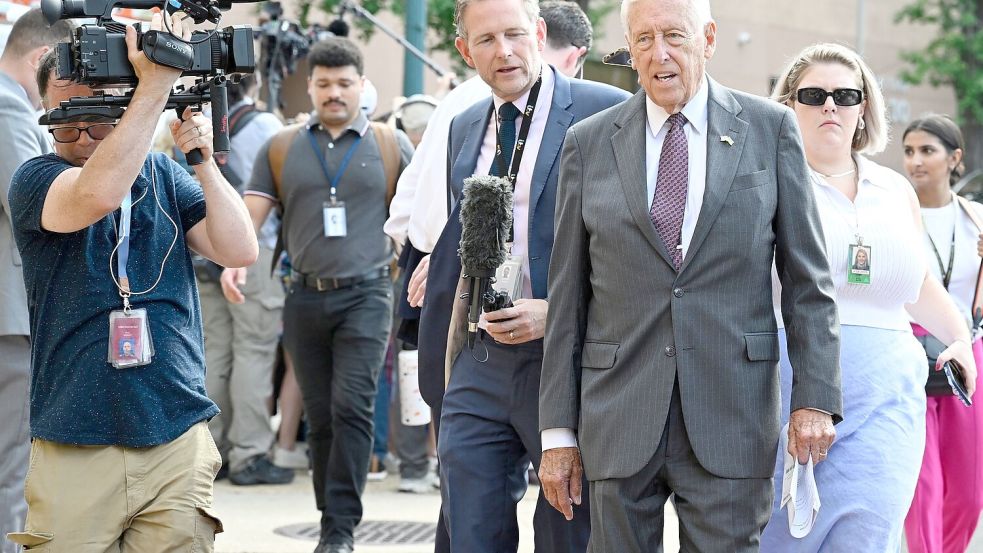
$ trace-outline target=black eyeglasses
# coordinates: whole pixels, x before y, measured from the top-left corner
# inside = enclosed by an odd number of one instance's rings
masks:
[[[80,137],[82,132],[86,132],[92,140],[104,140],[111,132],[117,124],[103,123],[89,126],[84,128],[76,127],[68,127],[48,128],[49,132],[53,135],[55,141],[59,143],[71,143],[77,141]]]
[[[834,103],[838,106],[852,106],[859,105],[863,99],[863,93],[860,89],[842,88],[836,89],[832,91],[827,91],[821,88],[803,88],[798,90],[797,95],[798,102],[805,105],[814,106],[820,106],[825,104],[827,98],[832,96]]]

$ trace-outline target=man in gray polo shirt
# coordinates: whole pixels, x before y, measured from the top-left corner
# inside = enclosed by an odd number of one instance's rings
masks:
[[[361,494],[365,485],[372,438],[372,415],[377,380],[387,347],[392,315],[392,290],[388,266],[393,257],[391,242],[382,230],[387,217],[387,181],[377,137],[358,105],[364,81],[361,52],[348,39],[333,37],[317,43],[309,53],[308,91],[315,110],[308,125],[293,135],[276,189],[269,153],[276,137],[259,151],[245,200],[257,229],[277,202],[283,207],[283,239],[294,270],[293,282],[284,307],[284,345],[292,357],[309,424],[309,442],[317,507],[322,511],[321,538],[315,553],[351,553],[354,529],[362,517]],[[226,269],[222,282],[232,295],[245,281],[245,270]],[[397,133],[401,153],[400,172],[413,153],[407,136]]]

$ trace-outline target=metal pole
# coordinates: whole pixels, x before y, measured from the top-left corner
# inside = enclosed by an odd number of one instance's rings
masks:
[[[425,41],[427,13],[426,0],[407,0],[406,11],[405,33],[407,41],[421,51],[425,49]],[[403,95],[408,97],[414,94],[420,94],[424,92],[423,76],[424,66],[421,60],[407,49],[404,53],[404,66]]]
[[[856,42],[856,50],[859,55],[863,56],[865,47],[865,22],[866,0],[858,0],[857,15]]]
[[[384,24],[377,18],[358,4],[355,3],[351,0],[343,0],[341,6],[344,11],[352,11],[358,16],[370,21],[374,26],[399,43],[408,51],[418,58],[439,76],[445,75],[447,71],[436,63],[418,48],[404,39]],[[452,84],[455,86],[459,84],[456,79]]]

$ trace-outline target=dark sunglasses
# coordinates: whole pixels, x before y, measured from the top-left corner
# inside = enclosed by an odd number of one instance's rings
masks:
[[[802,104],[812,106],[820,106],[825,104],[827,98],[832,96],[834,103],[838,106],[852,106],[859,105],[863,99],[863,93],[860,89],[842,88],[836,89],[832,91],[827,91],[821,88],[803,88],[798,90],[797,95],[797,101]]]
[[[109,136],[116,124],[104,123],[87,126],[86,128],[72,127],[68,127],[48,128],[49,132],[53,135],[55,141],[59,143],[71,143],[77,141],[80,137],[82,132],[86,132],[92,140],[102,140]]]

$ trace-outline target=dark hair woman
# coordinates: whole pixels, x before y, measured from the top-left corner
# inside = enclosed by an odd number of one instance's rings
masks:
[[[928,397],[927,405],[925,454],[913,502],[905,522],[908,550],[913,553],[965,552],[983,509],[983,462],[983,408],[977,405],[967,408],[954,397]],[[904,169],[915,188],[925,229],[923,243],[928,258],[930,274],[942,283],[969,325],[980,262],[977,244],[981,230],[970,217],[968,210],[975,210],[978,218],[983,220],[983,205],[974,202],[960,205],[950,187],[962,175],[964,143],[959,127],[945,115],[930,115],[912,122],[903,134]],[[913,324],[914,331],[929,351],[937,341],[922,327]],[[977,338],[972,345],[977,367],[983,360],[983,342]]]

